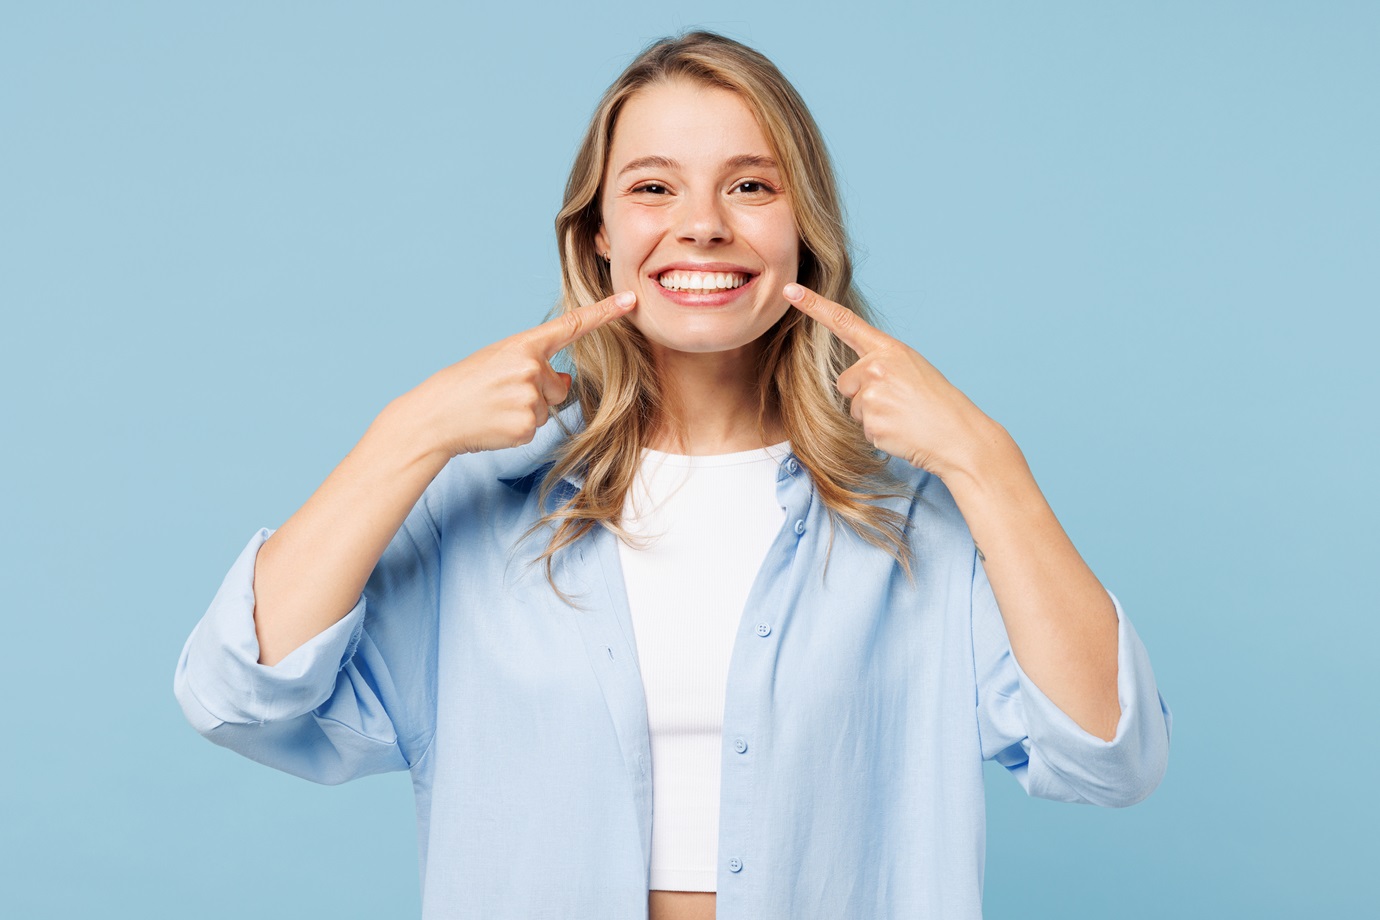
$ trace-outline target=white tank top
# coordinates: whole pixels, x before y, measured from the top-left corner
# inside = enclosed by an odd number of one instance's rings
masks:
[[[625,500],[622,524],[639,539],[637,548],[619,541],[619,550],[647,704],[652,756],[653,807],[650,888],[656,890],[716,891],[722,727],[728,664],[749,590],[785,518],[775,493],[779,467],[789,452],[789,441],[770,447],[724,455],[685,456],[645,450],[639,473]]]

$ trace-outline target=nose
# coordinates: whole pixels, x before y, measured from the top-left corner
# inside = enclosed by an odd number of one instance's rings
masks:
[[[682,200],[681,212],[678,217],[677,237],[682,242],[704,245],[727,242],[732,238],[729,222],[719,195],[714,192],[702,193],[687,193]]]

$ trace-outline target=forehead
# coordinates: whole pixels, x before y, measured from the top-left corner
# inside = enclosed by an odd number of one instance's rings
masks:
[[[614,175],[630,160],[650,156],[659,156],[675,160],[687,168],[713,168],[741,155],[773,156],[772,148],[746,101],[735,92],[686,80],[679,80],[642,88],[626,100],[616,121],[608,165],[609,171]]]

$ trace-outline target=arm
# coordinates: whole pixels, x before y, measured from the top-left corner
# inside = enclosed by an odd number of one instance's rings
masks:
[[[971,557],[971,625],[978,726],[982,759],[995,761],[1005,767],[1032,797],[1121,808],[1143,800],[1159,783],[1166,771],[1172,716],[1158,691],[1147,653],[1115,596],[1107,592],[1117,623],[1117,694],[1121,711],[1114,735],[1107,740],[1087,732],[1050,700],[1017,662],[991,585],[974,548]]]
[[[1030,677],[1084,729],[1107,740],[1115,733],[1119,712],[1116,690],[1116,618],[1105,591],[1072,545],[1037,486],[1015,441],[916,351],[866,323],[852,311],[796,284],[785,285],[783,293],[797,308],[828,328],[860,358],[839,376],[836,386],[873,446],[939,476],[948,487],[970,529],[1006,621],[1013,650]]]
[[[359,442],[304,505],[261,547],[255,571],[255,622],[261,650],[260,663],[273,665],[349,612],[387,544],[430,483],[455,454],[526,444],[549,418],[549,409],[565,399],[571,379],[546,363],[560,350],[594,329],[626,314],[636,301],[631,295],[621,294],[574,311],[489,346],[439,372],[388,405]]]
[[[258,551],[253,575],[254,619],[260,652],[258,663],[271,666],[349,614],[384,551],[424,491],[448,461],[450,456],[423,443],[405,396],[386,407],[357,444],[305,504],[264,542]]]
[[[1117,691],[1118,618],[1109,595],[1073,546],[1037,485],[1018,446],[998,424],[987,418],[961,466],[943,470],[942,476],[969,527],[1003,619],[1013,653],[1022,669],[1050,700],[1087,732],[1108,741],[1114,737],[1121,712]]]
[[[434,715],[424,703],[434,697],[441,561],[439,485],[431,487],[441,460],[423,452],[408,460],[412,439],[407,403],[391,404],[310,501],[279,530],[259,529],[235,561],[206,612],[185,643],[174,674],[174,692],[189,722],[206,738],[258,762],[319,783],[335,784],[375,773],[409,769],[423,755],[434,733]],[[277,545],[289,551],[278,557],[270,551]]]
[[[442,555],[442,489],[437,476],[455,454],[527,443],[568,389],[569,378],[554,371],[545,360],[580,335],[627,312],[631,301],[614,308],[613,297],[487,347],[439,372],[388,405],[309,501],[277,531],[260,530],[241,553],[183,648],[174,676],[174,692],[187,718],[201,734],[252,759],[320,783],[338,783],[371,773],[412,768],[425,754],[434,735]]]

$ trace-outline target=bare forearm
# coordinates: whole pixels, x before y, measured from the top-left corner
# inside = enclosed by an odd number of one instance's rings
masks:
[[[1110,597],[1069,539],[1040,490],[1019,447],[995,421],[966,467],[943,476],[971,531],[1004,621],[1014,656],[1027,675],[1051,701],[1088,732],[1108,741],[1114,736],[1120,715],[1117,687],[1117,618]]]
[[[270,536],[257,553],[254,580],[254,618],[262,665],[275,665],[297,648],[344,617],[352,609],[383,552],[429,484],[444,467],[450,456],[424,442],[407,395],[389,404],[372,423],[364,435],[304,505]]]

